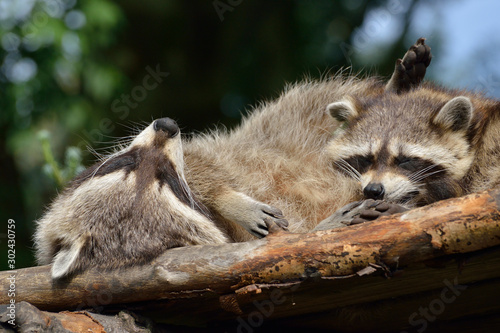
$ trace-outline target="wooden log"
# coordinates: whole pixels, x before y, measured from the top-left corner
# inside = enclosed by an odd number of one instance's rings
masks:
[[[87,331],[103,333],[105,332],[104,328],[86,313],[49,313],[40,310],[30,304],[22,301],[21,303],[17,304],[14,319],[13,321],[7,316],[8,310],[0,309],[0,322],[5,324],[8,323],[15,323],[15,327],[22,332],[33,332],[37,331],[46,332],[82,332]]]
[[[141,333],[152,332],[140,326],[151,326],[151,323],[133,314],[126,312],[121,312],[114,316],[108,316],[92,313],[86,311],[72,312],[67,311],[56,313],[41,311],[29,303],[22,302],[16,305],[15,316],[9,317],[9,309],[5,308],[0,308],[0,331],[10,329],[14,332],[63,332],[67,333],[72,332],[92,332],[96,333],[117,332],[130,332]]]
[[[431,205],[363,224],[344,228],[305,234],[293,234],[275,230],[266,238],[249,242],[207,246],[199,246],[171,249],[148,265],[111,271],[93,269],[67,280],[54,283],[50,277],[50,266],[45,266],[0,272],[0,278],[3,282],[11,276],[15,277],[15,302],[27,301],[43,310],[79,310],[83,308],[155,300],[170,300],[202,297],[207,294],[220,296],[221,307],[238,314],[238,303],[231,295],[237,295],[257,289],[254,284],[294,284],[310,277],[337,278],[366,272],[366,268],[373,265],[390,269],[455,253],[466,253],[500,245],[500,188],[440,202]],[[0,303],[7,303],[12,299],[8,296],[9,284],[1,284],[0,289]]]

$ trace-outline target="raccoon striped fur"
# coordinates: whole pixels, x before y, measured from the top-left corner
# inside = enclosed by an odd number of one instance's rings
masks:
[[[185,179],[181,137],[179,129],[173,120],[166,118],[155,121],[140,133],[128,147],[87,169],[73,180],[67,189],[56,198],[45,215],[37,223],[37,229],[35,234],[36,254],[39,264],[52,264],[51,276],[55,279],[92,267],[113,268],[143,264],[153,259],[168,248],[191,245],[225,243],[230,241],[225,232],[217,226],[208,210],[197,200],[190,190]]]

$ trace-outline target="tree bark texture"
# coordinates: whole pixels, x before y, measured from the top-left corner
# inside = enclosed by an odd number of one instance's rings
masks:
[[[265,238],[249,242],[206,246],[198,246],[170,249],[149,265],[112,271],[105,271],[93,269],[64,281],[54,283],[50,276],[50,266],[43,266],[0,272],[0,279],[4,281],[15,274],[16,291],[15,302],[27,301],[40,309],[49,311],[99,309],[134,303],[136,308],[144,307],[151,309],[153,302],[161,303],[162,311],[168,312],[170,307],[176,304],[189,304],[195,311],[204,312],[199,300],[207,300],[211,305],[218,304],[218,311],[226,313],[228,317],[247,313],[246,307],[263,289],[296,288],[309,288],[309,281],[322,283],[345,284],[347,278],[357,278],[378,271],[390,276],[395,270],[419,263],[500,246],[500,188],[448,200],[363,224],[332,230],[303,234],[294,234],[275,229]],[[316,310],[312,308],[291,310],[294,315],[322,310],[334,306],[346,306],[357,302],[337,297],[338,305],[317,305]],[[7,282],[0,285],[0,304],[9,303]],[[377,299],[377,295],[370,295],[364,301]],[[169,322],[175,322],[176,318],[169,318]]]

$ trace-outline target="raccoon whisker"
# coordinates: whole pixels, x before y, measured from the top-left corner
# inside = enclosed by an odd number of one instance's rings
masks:
[[[422,169],[418,171],[409,176],[410,180],[415,179],[416,179],[422,174],[436,167],[437,165],[438,164],[433,164],[429,166]]]
[[[137,136],[131,136],[128,139],[118,142],[112,146],[98,149],[103,151],[103,153],[98,153],[98,152],[94,150],[95,155],[102,161],[118,155],[124,153],[136,137]]]
[[[178,175],[182,190],[186,195],[188,198],[190,205],[191,208],[200,212],[205,212],[206,208],[198,203],[195,199],[192,192],[189,187],[184,177],[180,175]]]
[[[408,206],[412,207],[415,206],[416,201],[415,198],[416,197],[406,197],[402,199],[397,203],[403,206]]]
[[[111,156],[109,157],[108,157],[98,166],[94,172],[91,172],[93,173],[86,178],[92,179],[95,175],[96,175],[100,168],[106,164],[107,162],[111,160]],[[116,153],[115,155],[117,155]]]
[[[341,158],[337,161],[335,161],[335,164],[347,173],[349,176],[358,181],[361,181],[361,174],[351,165],[348,162]]]
[[[355,179],[359,181],[361,180],[361,175],[359,171],[346,161],[343,159],[341,159],[343,162],[354,174],[356,176]]]
[[[104,156],[105,157],[109,157],[117,153],[118,152],[123,150],[130,145],[132,141],[137,137],[135,136],[129,136],[124,139],[116,140],[115,141],[112,146],[97,148],[87,147],[87,148],[92,154],[97,156],[97,157],[102,160]]]
[[[97,150],[89,146],[88,148],[87,146],[87,150],[98,159],[101,160],[105,159],[104,158],[104,154],[99,153]]]
[[[124,153],[129,149],[125,148],[119,151],[116,151],[113,153],[105,155],[106,154],[100,154],[94,151],[94,152],[102,162],[89,176],[84,178],[85,179],[89,179],[91,180],[97,173],[100,169],[102,167],[115,156],[118,156]]]
[[[107,135],[102,134],[104,135],[102,136],[108,138],[113,140],[111,141],[118,142],[127,141],[131,138],[135,138],[136,135],[132,135],[121,137],[121,136],[119,137]]]
[[[404,205],[408,204],[413,198],[407,197],[403,197],[402,199],[398,200],[397,204]]]
[[[414,180],[416,182],[418,182],[428,177],[441,172],[443,172],[446,170],[438,170],[433,172],[422,174],[424,175],[421,175]]]
[[[129,121],[128,124],[122,123],[120,125],[129,130],[132,132],[139,134],[143,129],[149,125],[150,124],[144,121],[137,122],[135,121]]]

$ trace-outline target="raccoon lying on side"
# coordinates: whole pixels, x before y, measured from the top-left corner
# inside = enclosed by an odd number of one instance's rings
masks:
[[[387,93],[402,94],[420,83],[431,60],[430,48],[425,43],[425,39],[421,38],[411,47],[402,60],[397,60],[395,72],[387,85],[376,78],[361,79],[354,77],[337,76],[318,82],[305,82],[291,86],[276,100],[262,105],[250,113],[237,128],[229,132],[216,131],[207,135],[194,137],[185,144],[186,175],[192,189],[218,220],[225,224],[232,240],[241,241],[252,239],[252,235],[262,237],[267,234],[266,219],[287,217],[291,232],[308,232],[322,220],[333,214],[336,210],[348,203],[363,198],[357,181],[335,168],[325,150],[339,124],[338,120],[325,111],[325,106],[333,100],[340,100],[345,96],[352,95],[376,98]],[[273,207],[279,207],[282,212]]]
[[[500,149],[500,101],[487,98],[479,94],[457,90],[450,90],[427,84],[400,95],[389,92],[371,97],[353,93],[340,101],[328,104],[328,110],[333,117],[344,124],[336,137],[329,142],[326,151],[336,167],[358,182],[365,198],[393,203],[409,208],[426,205],[441,200],[488,189],[500,184],[500,159],[498,153]],[[378,216],[375,212],[365,219],[373,219]],[[319,229],[328,228],[325,223]]]

